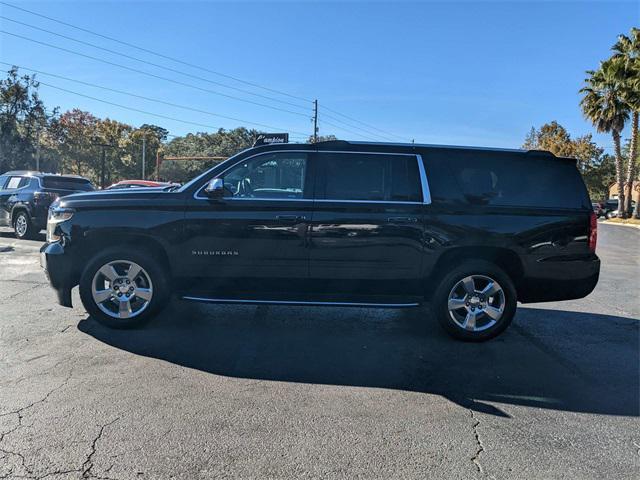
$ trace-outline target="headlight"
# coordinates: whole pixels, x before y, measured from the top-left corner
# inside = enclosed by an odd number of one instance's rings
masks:
[[[73,209],[56,206],[52,206],[49,210],[48,214],[47,229],[47,242],[54,242],[60,240],[60,235],[56,231],[56,227],[61,223],[71,219],[75,211]]]

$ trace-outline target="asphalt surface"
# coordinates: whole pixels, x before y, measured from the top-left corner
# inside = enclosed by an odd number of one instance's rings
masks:
[[[283,478],[437,478],[470,479],[638,478],[640,470],[640,294],[640,229],[601,225],[598,252],[603,261],[600,284],[588,298],[577,301],[520,306],[513,326],[499,338],[484,344],[459,343],[442,334],[426,309],[392,310],[281,307],[211,306],[176,302],[145,330],[109,331],[88,318],[74,291],[75,309],[59,307],[38,265],[39,242],[14,240],[7,229],[0,230],[0,478],[110,478],[114,479]]]

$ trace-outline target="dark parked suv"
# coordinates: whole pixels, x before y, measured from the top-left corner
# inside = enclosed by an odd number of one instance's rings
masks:
[[[427,300],[446,331],[461,340],[486,340],[502,332],[513,319],[517,301],[534,302],[582,298],[592,291],[598,280],[600,262],[595,253],[597,225],[590,200],[574,161],[543,152],[399,144],[379,144],[336,141],[316,144],[283,144],[249,148],[177,189],[124,191],[78,194],[60,200],[50,210],[47,244],[41,249],[41,261],[62,305],[71,306],[71,288],[79,284],[81,300],[92,317],[110,328],[135,327],[154,317],[173,294],[184,300],[217,303],[351,306],[397,308],[418,306]]]
[[[79,192],[85,192],[94,190],[90,181],[82,177],[74,176],[66,176],[25,171],[13,171],[0,175],[0,226],[13,226],[17,238],[32,238],[46,226],[48,211],[49,207],[53,201],[60,197]]]

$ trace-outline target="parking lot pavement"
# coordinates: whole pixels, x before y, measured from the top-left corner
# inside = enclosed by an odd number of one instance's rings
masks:
[[[109,331],[88,318],[74,293],[75,309],[59,307],[38,266],[39,242],[14,240],[7,229],[0,231],[0,478],[111,478],[115,479],[218,478],[497,478],[636,478],[640,470],[639,255],[640,231],[601,224],[598,252],[603,261],[601,280],[593,294],[579,301],[521,306],[512,327],[499,338],[484,344],[463,344],[447,338],[431,320],[428,308],[408,310],[336,309],[284,307],[208,306],[176,302],[147,329],[132,331]]]

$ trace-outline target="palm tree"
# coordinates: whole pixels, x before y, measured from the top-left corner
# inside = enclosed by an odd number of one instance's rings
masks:
[[[626,177],[626,183],[627,187],[625,211],[629,212],[631,208],[632,185],[636,175],[635,171],[638,145],[638,128],[640,109],[640,29],[633,27],[629,38],[625,35],[619,35],[618,40],[612,48],[614,52],[613,58],[621,62],[623,68],[619,69],[622,76],[621,81],[625,87],[623,98],[628,105],[631,112],[631,137],[628,166]],[[640,202],[636,202],[636,208],[634,214],[635,218],[640,218]]]
[[[619,215],[623,216],[625,201],[623,166],[623,159],[621,149],[621,134],[629,117],[629,108],[623,98],[624,84],[620,81],[622,62],[618,59],[610,59],[601,63],[599,70],[585,72],[589,75],[585,80],[585,86],[579,91],[584,95],[580,103],[585,117],[591,121],[598,132],[611,134],[614,142],[614,146],[616,174],[616,182],[618,186],[618,207]]]

